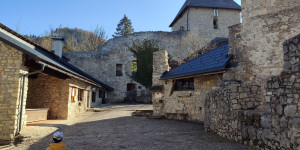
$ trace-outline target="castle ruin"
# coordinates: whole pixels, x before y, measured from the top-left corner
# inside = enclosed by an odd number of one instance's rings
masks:
[[[181,60],[196,52],[213,39],[217,37],[221,37],[228,38],[228,29],[227,27],[235,24],[240,23],[240,6],[231,0],[226,0],[226,5],[221,5],[207,1],[203,4],[196,0],[187,0],[170,26],[172,28],[172,32],[139,32],[126,36],[114,38],[109,40],[101,47],[97,50],[92,52],[79,52],[65,53],[64,56],[70,58],[70,63],[80,67],[88,73],[112,85],[116,89],[112,92],[108,93],[109,102],[122,102],[128,91],[128,85],[135,85],[134,87],[138,94],[148,90],[145,87],[134,81],[130,77],[132,70],[132,62],[136,60],[133,55],[127,48],[133,44],[131,43],[147,40],[153,40],[159,49],[167,51],[172,58],[176,60]],[[116,76],[117,65],[121,68],[122,76]],[[213,20],[217,19],[217,28],[215,25]],[[209,6],[203,6],[209,2]]]

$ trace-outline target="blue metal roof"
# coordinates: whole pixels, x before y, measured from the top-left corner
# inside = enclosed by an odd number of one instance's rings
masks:
[[[186,0],[186,1],[183,5],[173,21],[172,22],[169,27],[172,27],[174,24],[181,16],[185,11],[186,10],[190,7],[194,7],[209,8],[215,8],[226,9],[241,10],[241,6],[234,1],[232,0]]]
[[[226,68],[229,62],[232,58],[232,57],[233,56],[228,54],[228,44],[225,44],[212,50],[202,55],[198,56],[198,57],[187,62],[175,68],[170,70],[169,72],[165,72],[161,77],[160,79],[166,79],[183,77],[197,75],[206,73],[210,73],[227,70],[229,68]]]
[[[7,33],[3,32],[0,32],[0,40],[4,40],[3,41],[21,51],[27,55],[33,58],[42,60],[42,61],[52,65],[60,69],[73,74],[77,76],[80,76],[88,79],[96,83],[109,90],[115,90],[112,87],[96,79],[73,65],[69,63],[65,60],[61,58],[50,52],[44,48],[34,43],[33,43],[24,37],[17,33],[0,23],[0,29],[4,29]]]

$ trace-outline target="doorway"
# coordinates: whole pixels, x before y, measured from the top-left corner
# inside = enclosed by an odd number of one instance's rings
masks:
[[[137,93],[136,84],[132,83],[128,83],[127,85],[127,89],[126,96],[125,100],[133,102],[131,101],[135,101],[136,97],[137,97]]]

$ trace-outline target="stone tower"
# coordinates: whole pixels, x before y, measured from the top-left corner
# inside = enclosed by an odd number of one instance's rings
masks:
[[[232,0],[186,0],[186,1],[175,18],[172,22],[169,27],[171,27],[173,31],[191,31],[198,36],[202,38],[212,39],[216,37],[228,37],[228,27],[240,23],[240,18],[241,6],[236,3]]]

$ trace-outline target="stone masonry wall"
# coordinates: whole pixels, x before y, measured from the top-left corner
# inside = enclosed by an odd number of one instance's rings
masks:
[[[195,32],[201,36],[199,37],[209,37],[207,38],[212,39],[215,37],[228,37],[228,27],[236,24],[240,23],[240,10],[218,9],[219,13],[218,22],[218,29],[214,29],[213,21],[214,17],[214,9],[208,8],[198,8],[192,7],[187,10],[177,22],[173,25],[172,30],[173,31],[179,31],[181,26],[182,26],[186,29],[184,30],[189,30],[193,32]],[[188,28],[187,26],[188,23]]]
[[[95,102],[92,102],[90,98],[90,107],[92,108],[96,108],[101,106],[102,104],[102,98],[99,98],[99,93],[100,95],[99,90],[100,89],[93,87],[95,88],[91,88],[89,85],[86,90],[88,91],[85,91],[85,95],[89,94],[86,92],[90,92],[91,94],[92,91],[96,93],[96,97]],[[88,98],[87,96],[86,98]],[[91,96],[90,97],[91,99]]]
[[[287,41],[283,44],[284,62],[284,70],[281,75],[268,78],[265,87],[267,90],[265,94],[266,96],[266,111],[271,114],[271,116],[262,118],[268,126],[270,131],[274,133],[273,136],[278,144],[280,144],[280,147],[289,148],[300,149],[300,109],[299,105],[300,101],[300,92],[299,94],[300,86],[300,75],[299,71],[300,62],[299,58],[300,50],[300,33],[299,35]],[[280,140],[277,138],[280,137]]]
[[[218,81],[218,77],[215,75],[210,75],[206,76],[194,77],[194,90],[188,91],[175,91],[170,95],[172,87],[174,86],[173,84],[173,80],[169,79],[167,80],[167,84],[164,84],[164,89],[163,93],[164,97],[162,104],[162,112],[166,117],[171,116],[173,115],[171,114],[182,114],[186,115],[186,120],[197,121],[204,121],[204,105],[205,95],[209,92],[212,87],[216,86]],[[182,119],[180,118],[173,118],[176,119]]]
[[[132,69],[132,63],[133,59],[128,59],[132,57],[128,51],[120,50],[115,50],[103,55],[101,54],[96,54],[94,55],[89,53],[85,53],[84,56],[78,53],[74,53],[70,55],[67,55],[67,57],[71,58],[70,63],[80,67],[88,73],[94,77],[110,85],[114,88],[114,92],[109,92],[107,97],[110,102],[115,103],[122,102],[126,96],[127,88],[127,83],[132,83],[137,85],[136,87],[140,86],[142,88],[136,90],[145,90],[145,87],[138,83],[132,80],[132,78],[128,76],[131,75]],[[116,76],[116,64],[122,64],[122,70],[123,76]],[[89,55],[88,58],[85,54]]]
[[[297,90],[299,74],[299,36],[295,36],[300,33],[299,18],[300,2],[295,0],[282,1],[278,0],[261,1],[255,0],[242,1],[243,24],[229,27],[230,32],[229,41],[230,45],[229,52],[234,55],[233,62],[237,63],[237,67],[231,69],[223,75],[224,82],[210,91],[206,98],[205,109],[205,127],[209,130],[234,140],[256,148],[267,149],[299,149],[299,107],[298,109],[299,97]]]
[[[259,86],[255,85],[244,85],[240,83],[236,82],[229,82],[225,83],[221,83],[218,87],[213,88],[207,95],[205,101],[205,117],[204,121],[206,129],[217,133],[220,135],[231,139],[245,144],[249,144],[251,146],[259,144],[250,139],[254,137],[253,128],[257,128],[260,127],[260,119],[262,115],[262,112],[256,111],[259,106],[261,102],[260,95],[262,94]],[[261,137],[258,137],[259,140],[262,140]]]
[[[204,99],[206,94],[212,87],[217,85],[218,77],[217,75],[202,76],[194,78],[194,90],[188,91],[172,91],[173,83],[174,80],[170,79],[166,80],[159,80],[162,74],[169,69],[168,60],[168,55],[166,51],[160,51],[154,53],[153,62],[154,63],[153,68],[153,86],[163,86],[162,90],[155,90],[152,95],[153,107],[155,117],[156,116],[164,116],[168,118],[177,119],[183,119],[195,121],[204,121]]]
[[[36,79],[29,79],[28,101],[27,102],[26,108],[49,108],[48,119],[67,119],[75,117],[86,110],[88,106],[96,107],[101,105],[96,105],[101,103],[101,100],[97,94],[96,95],[96,104],[91,103],[91,93],[92,89],[98,94],[99,89],[89,84],[74,78],[68,79],[62,79],[45,74],[39,74]],[[79,102],[78,97],[79,89],[84,89],[84,98],[82,102]],[[74,98],[75,102],[71,100],[72,87],[76,87],[76,93]]]
[[[165,71],[169,71],[168,56],[168,55],[167,51],[158,51],[153,53],[153,68],[152,81],[153,87],[158,86],[164,87],[164,83],[165,84],[163,80],[159,80],[161,76]],[[163,95],[163,90],[165,89],[161,88],[163,89],[155,90],[152,93],[153,115],[156,116],[163,116],[163,105],[162,100],[164,99],[165,95]]]
[[[128,83],[133,83],[142,88],[138,89],[138,93],[142,90],[147,90],[143,86],[133,81],[129,75],[131,75],[132,69],[132,61],[136,60],[133,55],[128,49],[128,46],[131,46],[133,41],[134,42],[146,40],[152,40],[158,45],[159,49],[163,49],[167,50],[174,59],[182,59],[193,53],[198,50],[206,43],[212,39],[200,38],[199,39],[199,35],[192,32],[180,31],[182,32],[144,32],[134,33],[125,37],[120,37],[114,38],[106,42],[99,50],[91,52],[85,52],[65,53],[64,56],[70,58],[70,63],[80,67],[88,73],[100,80],[111,85],[115,90],[108,94],[108,99],[112,102],[118,102],[123,101],[125,96],[126,96],[127,86]],[[116,64],[123,64],[123,76],[116,76]]]
[[[91,85],[79,80],[75,79],[72,78],[69,82],[68,107],[68,119],[71,118],[76,118],[76,116],[86,111],[88,107],[88,105],[91,107],[99,107],[101,104],[102,100],[103,99],[99,98],[99,89],[94,86]],[[84,97],[83,101],[79,102],[78,99],[78,90],[80,89],[84,89]],[[72,88],[72,87],[76,87],[76,89],[75,102],[72,102],[71,98]],[[96,93],[95,102],[96,103],[92,102],[92,96],[91,92],[95,92]],[[91,94],[88,96],[89,92]],[[90,105],[88,104],[89,102],[90,104]]]
[[[85,52],[65,53],[64,56],[70,58],[70,63],[80,67],[88,73],[104,82],[112,85],[115,90],[107,95],[111,102],[119,102],[123,101],[126,94],[128,83],[132,83],[142,88],[138,89],[138,93],[143,90],[147,90],[143,86],[133,81],[129,75],[131,75],[132,67],[132,61],[136,60],[133,55],[128,49],[128,46],[131,46],[133,42],[148,40],[153,40],[160,50],[167,50],[174,60],[181,60],[201,49],[203,46],[216,37],[228,37],[228,26],[233,25],[240,22],[240,15],[239,11],[231,10],[227,10],[219,9],[219,29],[213,29],[213,25],[212,21],[213,17],[213,9],[199,9],[193,8],[190,13],[191,31],[163,32],[138,32],[127,36],[114,38],[107,41],[99,50],[91,52]],[[123,64],[123,76],[116,76],[116,64]]]
[[[262,15],[269,14],[278,13],[284,10],[294,8],[295,6],[299,6],[300,2],[300,1],[296,0],[288,0],[284,1],[276,0],[268,0],[264,1],[256,0],[244,0],[246,1],[242,1],[242,5],[243,19],[243,23],[245,23],[249,21],[251,22],[253,19],[253,17],[261,16]],[[252,13],[249,13],[250,12]]]
[[[37,78],[35,79],[29,79],[29,83],[28,98],[26,108],[49,108],[48,115],[48,119],[67,119],[68,117],[68,102],[69,86],[68,82],[69,83],[66,79],[62,79],[45,74],[38,74]]]
[[[233,82],[226,83],[217,88],[213,89],[207,96],[205,106],[205,125],[207,129],[229,138],[243,143],[255,148],[276,149],[300,149],[300,111],[299,106],[300,94],[299,96],[300,80],[299,67],[300,63],[299,59],[300,47],[300,35],[299,35],[283,43],[284,63],[283,72],[278,76],[268,78],[264,83],[264,88],[257,85],[249,85]],[[260,108],[259,104],[264,106]]]
[[[245,81],[246,83],[263,85],[265,79],[271,76],[277,76],[281,74],[284,63],[283,58],[282,44],[284,41],[293,37],[300,33],[300,14],[298,13],[300,10],[300,2],[297,0],[289,0],[285,1],[279,0],[269,0],[265,1],[253,0],[242,1],[242,6],[243,22],[240,28],[240,33],[236,34],[239,38],[236,44],[238,53],[233,53],[233,55],[240,59],[239,67],[235,69],[235,75],[237,79]]]
[[[64,56],[74,56],[78,55],[84,58],[101,54],[104,55],[108,55],[110,52],[115,51],[114,54],[123,51],[130,56],[133,56],[128,50],[128,46],[131,46],[133,42],[141,41],[146,40],[153,40],[159,48],[161,50],[165,50],[176,60],[180,60],[185,58],[194,52],[200,49],[205,44],[212,39],[207,38],[205,37],[201,37],[197,34],[193,32],[183,31],[172,32],[154,31],[147,32],[136,32],[127,36],[113,38],[109,40],[101,46],[98,50],[89,52],[83,52],[65,53]]]
[[[23,66],[24,59],[24,55],[19,51],[15,49],[1,41],[0,42],[0,100],[0,145],[9,143],[14,137],[17,132],[18,126],[18,122],[20,114],[20,102],[22,91],[21,87],[23,82],[20,74],[27,74],[27,68]],[[24,101],[23,110],[25,110],[27,90],[27,77],[25,80]],[[23,111],[22,126],[26,125],[26,120],[25,111]]]

